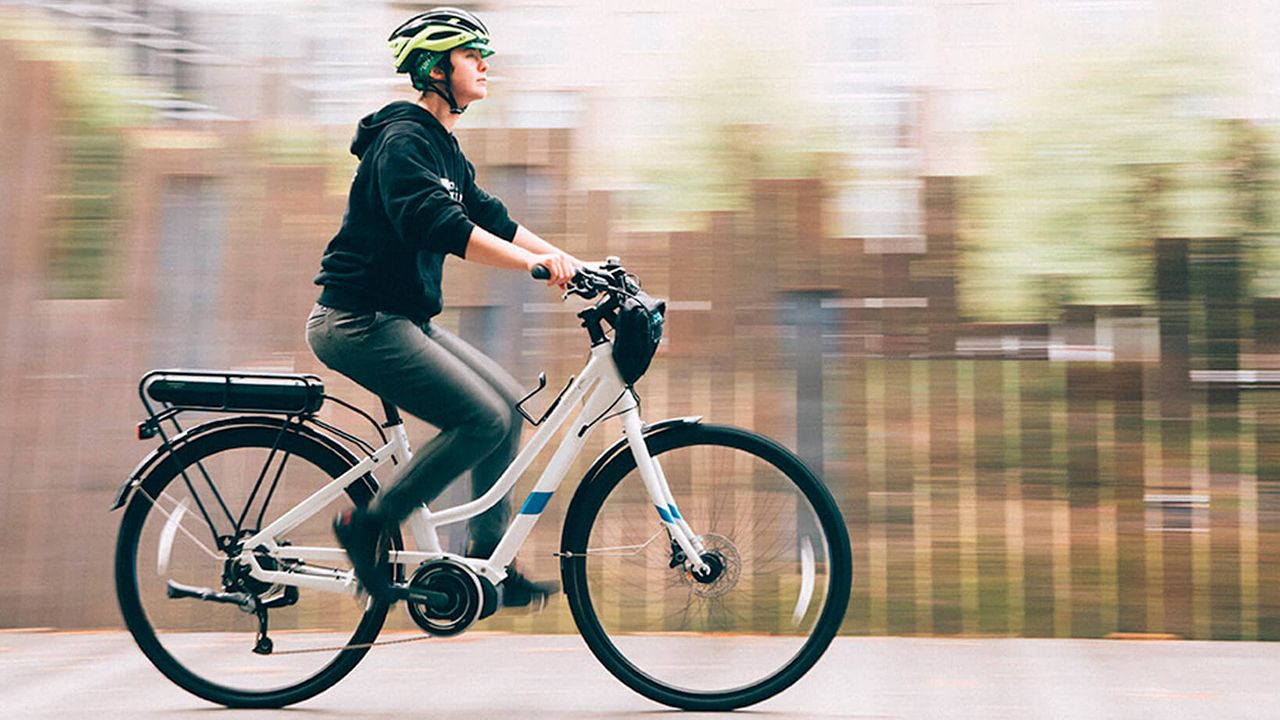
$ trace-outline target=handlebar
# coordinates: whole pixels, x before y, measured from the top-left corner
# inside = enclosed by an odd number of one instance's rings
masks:
[[[626,298],[636,296],[641,293],[640,279],[626,271],[617,258],[610,256],[601,264],[578,267],[565,288],[564,299],[574,296],[590,301],[601,299],[578,313],[591,337],[593,347],[607,339],[601,324],[615,326],[617,311]],[[529,273],[536,280],[548,280],[551,275],[549,269],[541,265],[535,265]]]
[[[639,289],[638,281],[623,268],[614,257],[609,257],[602,266],[584,266],[577,269],[567,285],[566,299],[569,295],[576,295],[585,299],[593,299],[603,292],[614,294],[632,294]],[[535,265],[530,272],[532,279],[545,281],[551,277],[549,269],[542,265]]]

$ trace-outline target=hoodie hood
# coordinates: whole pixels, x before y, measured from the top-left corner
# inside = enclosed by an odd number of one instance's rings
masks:
[[[413,121],[432,131],[448,136],[448,132],[432,114],[417,104],[406,101],[396,101],[362,118],[358,126],[350,148],[351,153],[362,160],[363,155],[388,126],[395,122],[406,121]]]

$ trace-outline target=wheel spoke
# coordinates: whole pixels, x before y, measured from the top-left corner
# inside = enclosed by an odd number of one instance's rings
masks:
[[[633,688],[658,701],[686,709],[726,710],[760,701],[786,688],[813,664],[839,628],[849,591],[848,543],[842,519],[830,496],[795,457],[771,442],[735,429],[695,426],[650,439],[650,451],[659,459],[676,503],[701,544],[704,574],[670,567],[671,552],[652,537],[642,545],[625,544],[625,538],[637,536],[634,520],[652,504],[633,462],[625,459],[606,466],[584,492],[589,493],[567,523],[567,554],[581,560],[564,565],[571,608],[589,646],[608,669]],[[594,552],[625,547],[626,552]]]
[[[323,566],[276,558],[264,550],[239,547],[244,534],[232,523],[225,533],[211,524],[197,493],[211,493],[218,501],[257,515],[259,507],[289,508],[309,497],[351,467],[355,460],[298,429],[282,434],[280,427],[255,422],[201,433],[184,445],[178,459],[158,464],[141,482],[125,511],[116,558],[118,593],[126,624],[149,659],[173,681],[194,694],[228,706],[279,707],[311,697],[341,679],[360,660],[381,629],[388,607],[386,603],[356,602],[351,596],[255,579],[244,553],[265,570],[328,578],[347,575],[351,568],[327,560]],[[280,543],[337,550],[327,518],[316,515],[301,521]],[[205,523],[218,545],[210,546],[192,521]],[[210,487],[188,481],[195,473],[205,476]],[[391,549],[402,547],[396,534]]]

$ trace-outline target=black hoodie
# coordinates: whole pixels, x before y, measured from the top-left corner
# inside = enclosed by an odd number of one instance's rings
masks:
[[[357,311],[385,311],[424,321],[441,312],[441,274],[446,252],[464,257],[472,228],[477,225],[510,242],[518,229],[503,204],[474,183],[474,167],[464,156],[455,138],[427,111],[414,103],[399,101],[361,119],[350,151],[361,160],[351,186],[342,226],[326,247],[315,283],[323,287],[319,302],[333,308]]]

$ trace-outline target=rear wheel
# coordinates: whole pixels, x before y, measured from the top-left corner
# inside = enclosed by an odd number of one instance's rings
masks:
[[[658,702],[685,709],[728,710],[760,702],[787,688],[811,668],[829,645],[842,623],[850,592],[851,564],[847,531],[836,505],[822,483],[789,451],[763,436],[730,427],[691,425],[648,437],[649,450],[661,467],[681,514],[701,540],[708,572],[700,576],[685,569],[683,553],[672,543],[628,450],[621,453],[580,489],[568,511],[562,543],[562,570],[567,597],[576,622],[591,650],[609,671],[633,689]]]
[[[280,707],[312,697],[338,682],[363,658],[368,648],[345,648],[374,641],[383,624],[389,605],[345,594],[268,583],[250,577],[241,559],[255,549],[239,547],[241,541],[350,468],[353,459],[302,426],[267,420],[200,432],[151,467],[130,499],[119,531],[116,559],[117,594],[125,623],[146,656],[169,679],[197,696],[230,707]],[[282,544],[336,547],[328,522],[340,510],[369,502],[373,479],[366,477],[347,488],[347,495],[276,541]],[[281,563],[260,554],[263,567],[328,576],[350,569],[344,554],[341,563]],[[238,604],[191,597],[194,592],[211,591],[244,601]],[[260,614],[266,615],[267,643],[260,636]],[[399,548],[398,536],[389,542]]]

